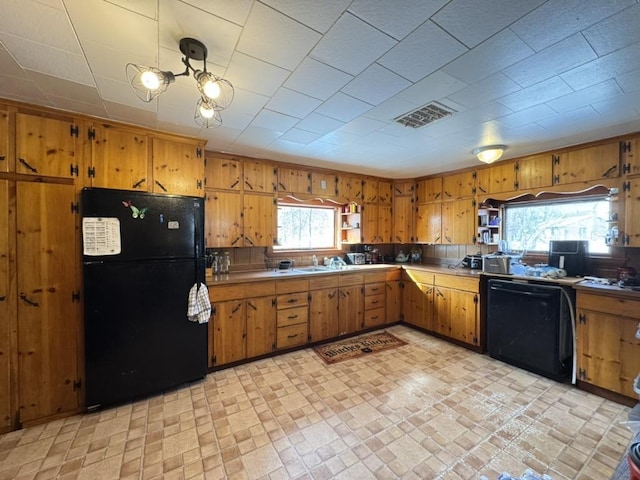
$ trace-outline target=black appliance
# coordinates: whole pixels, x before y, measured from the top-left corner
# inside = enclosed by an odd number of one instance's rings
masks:
[[[468,255],[464,257],[460,265],[464,268],[475,269],[482,269],[482,255]]]
[[[523,283],[506,280],[489,279],[487,315],[487,345],[490,356],[505,362],[555,380],[561,381],[567,378],[571,372],[573,364],[573,329],[571,317],[575,300],[573,289],[555,285]]]
[[[202,198],[164,195],[108,189],[91,188],[82,190],[82,212],[86,384],[86,406],[90,408],[116,403],[159,392],[186,382],[202,378],[207,374],[207,325],[187,320],[188,294],[195,282],[204,282],[205,275],[204,242],[204,206]]]
[[[572,277],[589,275],[590,269],[588,254],[588,241],[576,240],[551,240],[549,246],[548,265],[566,270],[568,276]]]

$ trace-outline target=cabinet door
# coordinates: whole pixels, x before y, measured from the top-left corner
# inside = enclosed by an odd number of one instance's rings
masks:
[[[640,341],[634,337],[638,327],[638,320],[626,317],[597,312],[578,309],[578,318],[584,318],[584,322],[577,322],[576,331],[579,378],[587,382],[605,389],[625,395],[632,398],[638,398],[633,389],[633,381],[640,371]]]
[[[340,197],[345,199],[350,202],[354,202],[358,204],[362,204],[363,192],[363,181],[361,177],[347,176],[337,176],[337,195]]]
[[[442,243],[442,203],[431,203],[429,204],[420,204],[417,206],[416,223],[416,241],[420,243],[434,244],[438,244]]]
[[[634,247],[640,246],[640,178],[632,178],[626,182],[626,188],[624,208],[625,225],[625,229],[623,237],[623,244],[627,246]]]
[[[361,224],[363,243],[379,243],[378,236],[378,204],[365,204],[362,209],[361,218],[362,224]]]
[[[73,303],[74,293],[78,291],[76,276],[78,256],[76,249],[75,224],[76,220],[69,207],[75,198],[73,185],[17,182],[17,234],[18,338],[19,397],[20,420],[24,422],[78,409],[78,400],[76,388],[78,377],[78,303]]]
[[[545,154],[527,157],[520,159],[516,162],[517,168],[517,173],[516,177],[517,185],[517,189],[522,191],[551,186],[553,182],[553,175],[552,154]]]
[[[276,336],[276,309],[275,296],[252,298],[246,300],[246,322],[247,326],[246,345],[246,353],[248,358],[257,356],[272,352],[275,348]]]
[[[312,172],[312,194],[332,197],[336,195],[336,179],[335,175],[328,174],[323,172]]]
[[[245,161],[243,168],[243,188],[245,192],[264,193],[269,193],[277,191],[277,169],[274,165],[250,161]]]
[[[413,196],[416,186],[414,181],[399,181],[393,183],[393,196]]]
[[[417,183],[416,200],[417,203],[428,203],[442,200],[443,181],[442,177],[437,177],[421,180]]]
[[[377,203],[379,198],[378,195],[378,183],[379,185],[378,179],[368,178],[363,181],[363,192],[364,202],[372,203],[373,202]]]
[[[280,192],[293,193],[311,193],[311,174],[309,171],[291,168],[278,167],[278,189]]]
[[[505,192],[510,192],[516,190],[516,175],[515,162],[501,162],[490,167],[478,170],[477,177],[477,192],[479,197],[486,198],[487,195]]]
[[[427,330],[432,330],[433,302],[433,294],[434,286],[422,284],[418,282],[405,282],[405,294],[408,298],[408,311],[405,315],[404,321]]]
[[[0,172],[9,172],[8,146],[8,112],[4,110],[0,110]]]
[[[244,227],[243,232],[245,246],[250,247],[265,246],[269,247],[273,246],[275,237],[275,218],[276,204],[274,195],[252,194],[244,192],[243,197]]]
[[[385,296],[386,318],[386,323],[392,323],[400,321],[402,313],[402,293],[399,279],[394,281],[387,281],[385,284]]]
[[[448,288],[444,287],[436,286],[434,292],[434,331],[440,334],[462,342],[474,345],[478,345],[479,341],[478,328],[479,319],[478,296],[476,293]]]
[[[393,197],[393,182],[384,180],[378,180],[378,202],[382,204],[391,204]]]
[[[233,158],[220,158],[207,155],[205,159],[205,183],[207,188],[234,190],[240,191],[242,184],[241,180],[242,176],[242,166],[241,161]]]
[[[0,432],[3,428],[11,426],[11,399],[12,391],[10,377],[10,345],[11,319],[15,319],[15,314],[10,306],[9,245],[9,181],[0,179]]]
[[[246,357],[246,308],[244,300],[232,300],[234,301],[221,302],[214,304],[215,312],[212,316],[213,326],[211,332],[213,336],[212,342],[213,346],[214,361],[212,366],[217,366],[245,359]]]
[[[324,289],[315,290],[311,292],[309,308],[309,329],[310,341],[314,342],[336,337],[340,334],[338,318],[339,306],[339,296],[337,287]]]
[[[349,287],[341,287],[339,290],[339,331],[340,335],[352,333],[356,332],[364,327],[364,294],[362,286],[353,286]]]
[[[615,178],[620,175],[620,146],[618,142],[608,144],[581,149],[560,154],[553,159],[553,184],[557,185],[596,180]]]
[[[473,200],[458,200],[450,202],[442,202],[442,243],[449,244],[470,244],[474,243],[476,238],[475,234],[476,214]]]
[[[105,125],[93,127],[94,139],[92,143],[92,164],[90,172],[92,186],[97,187],[144,191],[150,191],[149,152],[149,139],[145,133],[122,129]]]
[[[243,246],[242,231],[243,233],[242,216],[243,212],[242,203],[242,197],[240,192],[209,191],[206,193],[205,214],[206,247],[218,247]]]
[[[389,205],[381,204],[377,206],[377,243],[392,243],[393,239],[392,237],[393,233],[392,222],[393,222],[392,207]]]
[[[153,192],[179,195],[204,196],[204,161],[201,146],[196,143],[154,138],[152,141],[154,178],[153,185]]]
[[[451,200],[474,197],[475,191],[475,171],[468,171],[463,173],[448,175],[443,177],[442,184],[443,200]]]
[[[414,206],[412,197],[408,196],[398,196],[394,197],[393,215],[392,243],[409,243],[414,241],[413,232]]]
[[[16,173],[69,178],[77,177],[80,167],[78,163],[78,149],[77,144],[78,128],[71,120],[63,120],[17,113],[16,118]]]
[[[621,153],[622,171],[627,175],[636,175],[640,174],[640,156],[639,152],[640,144],[640,138],[637,137],[626,141],[621,142]]]

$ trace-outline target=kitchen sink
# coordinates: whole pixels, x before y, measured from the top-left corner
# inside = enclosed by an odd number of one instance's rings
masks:
[[[337,271],[336,269],[332,269],[326,266],[308,266],[306,267],[297,267],[293,269],[291,269],[295,272],[302,272],[306,273],[313,272],[320,272]]]

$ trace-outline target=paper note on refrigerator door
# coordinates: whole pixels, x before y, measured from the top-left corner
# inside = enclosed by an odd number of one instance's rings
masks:
[[[91,256],[116,255],[121,254],[121,244],[120,223],[118,218],[84,217],[82,220],[82,228],[84,255]]]

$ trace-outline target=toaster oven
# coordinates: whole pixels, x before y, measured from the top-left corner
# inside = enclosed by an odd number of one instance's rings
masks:
[[[509,255],[483,255],[482,260],[482,271],[486,273],[507,274],[511,274],[511,269],[512,257]]]

